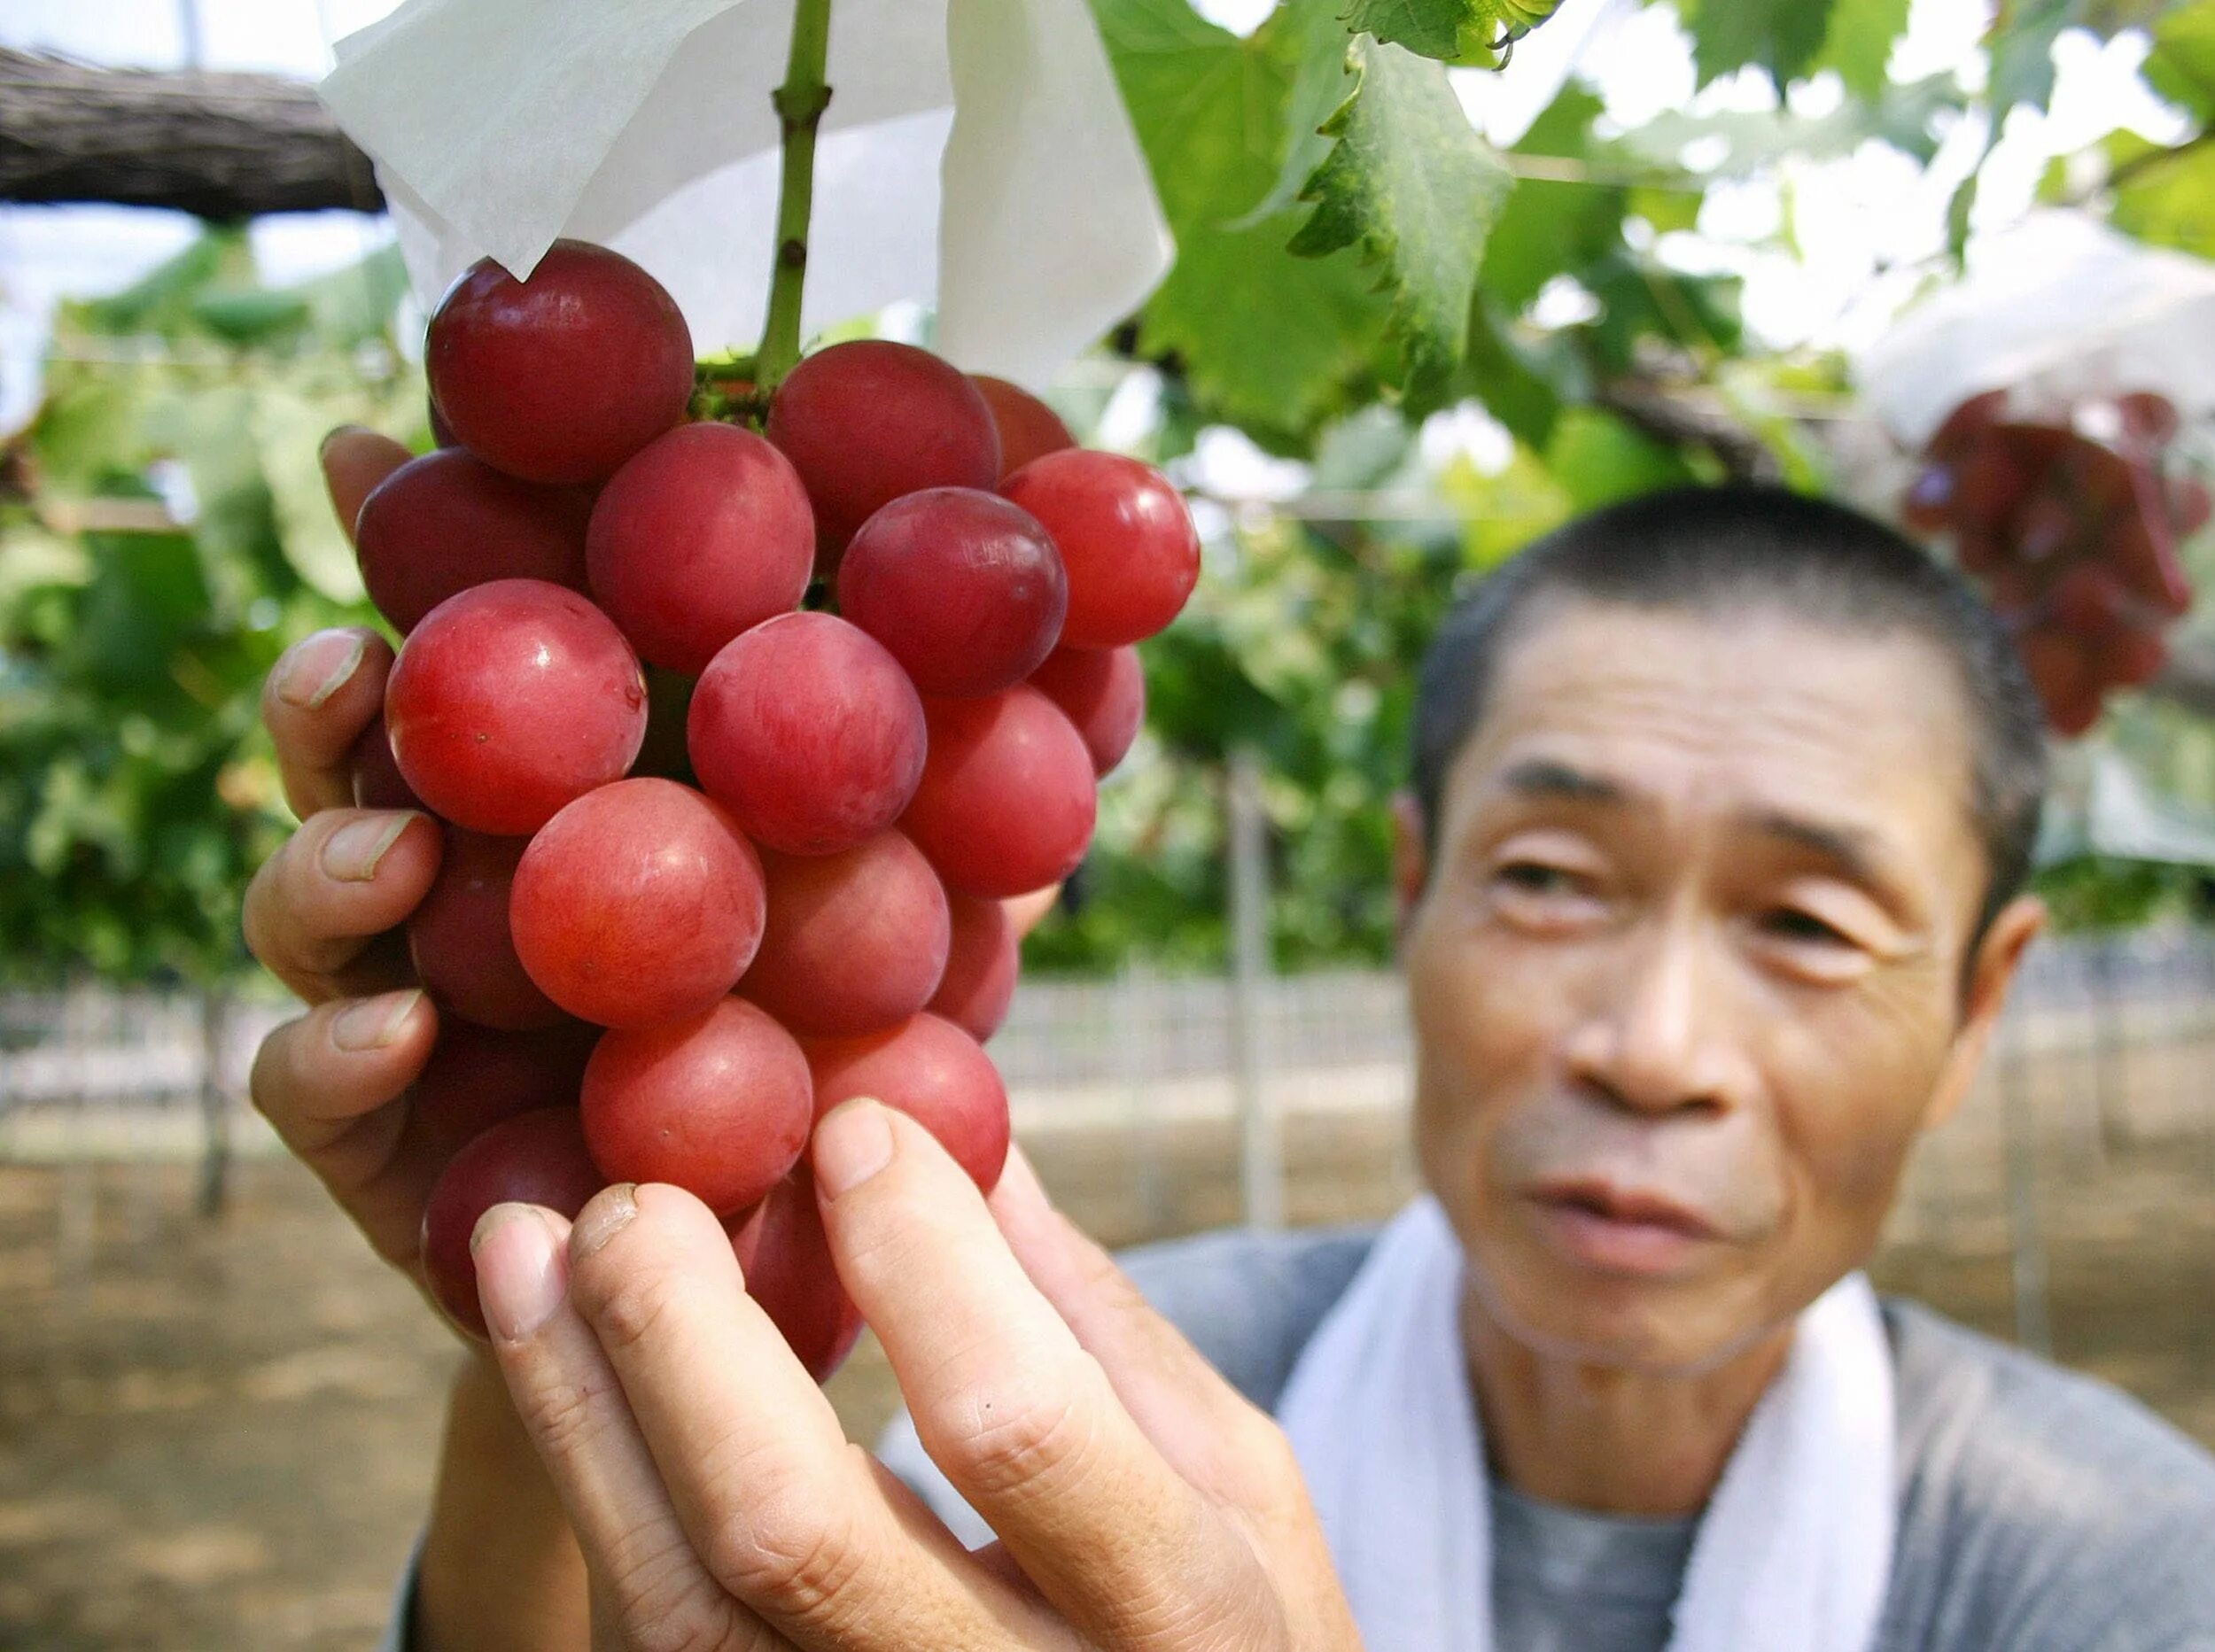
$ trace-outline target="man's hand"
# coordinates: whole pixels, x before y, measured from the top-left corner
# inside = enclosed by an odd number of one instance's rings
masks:
[[[344,629],[318,632],[287,650],[265,683],[263,706],[288,800],[303,826],[258,872],[245,899],[244,928],[250,950],[312,1008],[270,1035],[258,1053],[252,1075],[252,1097],[290,1149],[320,1176],[386,1261],[415,1276],[423,1207],[439,1166],[431,1146],[414,1126],[404,1092],[426,1061],[436,1035],[436,1014],[415,986],[397,928],[424,897],[438,871],[442,841],[433,821],[417,813],[353,808],[349,773],[350,749],[379,713],[393,651],[372,630]],[[326,441],[323,457],[337,516],[349,532],[365,495],[409,456],[401,445],[363,430],[341,430]]]
[[[1018,1153],[989,1204],[927,1131],[895,1111],[865,1100],[841,1106],[820,1125],[812,1152],[825,1221],[843,1282],[885,1346],[926,1449],[1002,1540],[974,1555],[875,1461],[847,1443],[828,1404],[747,1295],[723,1229],[696,1199],[664,1185],[607,1190],[571,1225],[534,1207],[504,1205],[487,1214],[476,1235],[480,1290],[509,1390],[566,1506],[594,1582],[595,1636],[602,1648],[863,1652],[1084,1647],[1151,1652],[1351,1652],[1359,1643],[1288,1445],[1272,1422],[1232,1391],[1096,1248],[1053,1211]]]

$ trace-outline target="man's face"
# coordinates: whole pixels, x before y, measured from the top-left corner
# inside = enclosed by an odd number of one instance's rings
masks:
[[[2016,959],[2040,922],[2034,902],[2012,905],[1986,937],[1965,1004],[1962,962],[1986,874],[1969,812],[1970,760],[1960,694],[1938,651],[1916,638],[1855,637],[1768,611],[1717,619],[1576,601],[1541,615],[1499,663],[1487,710],[1447,778],[1432,867],[1404,856],[1405,956],[1418,1051],[1417,1130],[1422,1168],[1466,1247],[1476,1299],[1508,1334],[1537,1351],[1597,1364],[1690,1374],[1762,1341],[1868,1254],[1915,1139],[1966,1090]]]

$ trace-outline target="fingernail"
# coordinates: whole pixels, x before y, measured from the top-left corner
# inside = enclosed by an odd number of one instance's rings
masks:
[[[338,829],[326,842],[318,859],[324,873],[340,881],[368,881],[372,879],[382,858],[416,817],[413,811],[382,812],[359,818]]]
[[[287,703],[301,710],[318,709],[352,677],[363,659],[367,639],[361,631],[336,629],[316,633],[295,647],[285,664],[278,686],[278,696]]]
[[[554,1315],[566,1296],[567,1279],[556,1236],[538,1209],[525,1204],[507,1203],[494,1206],[481,1217],[471,1235],[470,1247],[476,1266],[479,1299],[488,1325],[497,1339],[512,1342],[528,1337]]]
[[[584,1257],[593,1254],[636,1217],[635,1183],[616,1184],[595,1196],[574,1225],[570,1241],[572,1256]]]
[[[895,1145],[890,1117],[881,1102],[859,1097],[840,1105],[818,1126],[814,1138],[813,1160],[817,1182],[833,1199],[846,1194],[882,1170],[891,1160]]]
[[[381,995],[349,1005],[334,1019],[331,1028],[332,1043],[340,1050],[355,1053],[384,1048],[396,1042],[424,994],[418,988]]]

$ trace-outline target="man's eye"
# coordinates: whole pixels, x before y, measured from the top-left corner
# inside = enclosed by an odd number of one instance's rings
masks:
[[[1763,919],[1764,927],[1772,934],[1787,940],[1843,946],[1853,944],[1849,937],[1833,926],[1803,911],[1785,908],[1774,910]]]
[[[1496,880],[1521,892],[1541,895],[1564,895],[1576,893],[1578,885],[1573,875],[1560,868],[1539,863],[1516,862],[1502,865],[1496,873]]]

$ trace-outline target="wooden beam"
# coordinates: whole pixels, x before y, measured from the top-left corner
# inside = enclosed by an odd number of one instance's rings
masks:
[[[222,221],[265,213],[338,208],[377,213],[385,205],[368,159],[345,135],[307,83],[267,74],[104,68],[45,54],[0,49],[0,201],[27,204],[101,203],[175,209]]]

